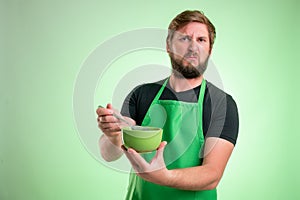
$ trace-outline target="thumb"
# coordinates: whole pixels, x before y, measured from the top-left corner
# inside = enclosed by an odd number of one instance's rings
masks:
[[[167,143],[168,142],[164,141],[160,143],[160,145],[157,150],[157,158],[162,158],[163,160],[163,153],[165,148],[167,144]]]
[[[119,113],[121,112],[116,109],[114,109],[111,103],[108,103],[106,107],[108,109],[109,109],[113,112],[119,115],[122,115]]]
[[[108,103],[106,107],[108,109],[113,109],[112,104],[110,103]]]

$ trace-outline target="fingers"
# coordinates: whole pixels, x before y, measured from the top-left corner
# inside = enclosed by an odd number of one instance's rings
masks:
[[[113,110],[112,104],[108,103],[106,108],[109,109]]]
[[[147,171],[147,167],[149,164],[145,161],[143,157],[133,149],[132,148],[126,149],[127,148],[123,146],[122,148],[126,156],[130,162],[135,171],[139,173],[145,173],[143,172]]]
[[[132,166],[137,173],[145,173],[154,171],[159,170],[165,168],[164,158],[163,155],[164,149],[167,144],[167,142],[163,141],[158,148],[156,154],[153,159],[149,163],[138,153],[133,149],[131,148],[127,149],[123,146],[122,148],[126,156],[130,162]]]
[[[109,134],[109,132],[117,132],[121,131],[120,124],[119,124],[117,119],[115,117],[111,116],[101,116],[97,118],[98,123],[98,127],[106,134]]]
[[[112,132],[117,132],[121,131],[121,128],[118,123],[98,123],[98,127],[105,133]]]
[[[164,157],[163,156],[164,150],[167,144],[167,143],[168,142],[164,141],[162,142],[161,142],[159,147],[158,148],[155,156],[151,162],[152,163],[154,161],[156,161],[158,165],[159,168],[159,166],[163,166],[165,165],[164,161]]]
[[[163,142],[161,142],[157,150],[157,154],[155,155],[158,157],[163,157],[163,153],[165,148],[167,144],[166,140],[165,142],[164,140]]]
[[[101,115],[103,116],[98,116],[97,121],[103,123],[113,123],[118,122],[118,119],[111,115]]]
[[[167,144],[167,141],[162,141],[159,146],[157,150],[160,151],[162,151],[162,153],[164,149]]]
[[[98,108],[96,111],[97,115],[99,116],[112,115],[113,114],[113,110],[111,104],[107,104],[110,105],[109,108],[99,107]]]
[[[96,112],[98,116],[97,118],[98,126],[102,131],[102,132],[108,136],[112,136],[120,134],[121,129],[120,128],[118,121],[118,119],[113,116],[113,112],[112,106],[111,104],[107,104],[107,108],[106,108],[99,106],[99,107],[96,111]]]

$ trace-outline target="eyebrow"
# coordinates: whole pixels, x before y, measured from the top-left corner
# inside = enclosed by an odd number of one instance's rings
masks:
[[[192,37],[188,34],[180,33],[178,33],[178,37],[187,37],[191,38]],[[198,36],[197,39],[206,39],[206,40],[210,37],[206,36]]]
[[[187,37],[185,36],[191,37],[191,35],[185,33],[181,33],[179,32],[176,34],[180,37]],[[202,35],[201,35],[196,38],[208,38],[208,36]]]
[[[208,39],[210,37],[205,36],[201,36],[197,38],[205,39]]]

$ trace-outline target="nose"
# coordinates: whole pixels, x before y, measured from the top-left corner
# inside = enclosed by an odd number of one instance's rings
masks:
[[[192,51],[197,51],[198,50],[198,46],[196,41],[192,40],[190,41],[189,50]]]

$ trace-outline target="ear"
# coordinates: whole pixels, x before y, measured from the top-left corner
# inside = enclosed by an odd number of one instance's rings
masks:
[[[171,52],[170,49],[168,42],[166,42],[166,49],[167,53],[170,53]]]

